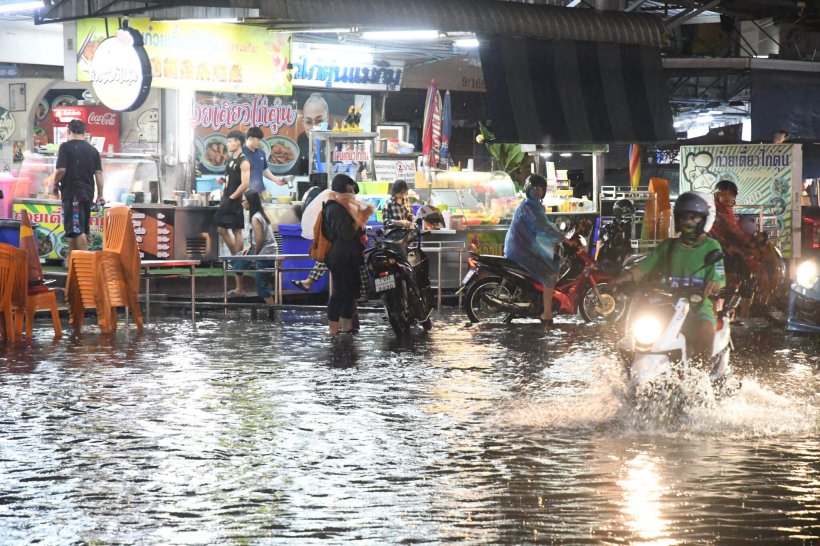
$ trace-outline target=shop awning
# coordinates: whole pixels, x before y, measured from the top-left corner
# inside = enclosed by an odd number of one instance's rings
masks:
[[[502,142],[539,143],[620,143],[673,141],[675,137],[668,95],[659,49],[650,46],[496,36],[481,36],[480,54],[488,97],[488,109],[497,139]]]

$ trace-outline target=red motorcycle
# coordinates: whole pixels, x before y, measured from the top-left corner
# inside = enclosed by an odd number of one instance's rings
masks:
[[[501,256],[481,255],[470,251],[467,261],[470,268],[463,280],[458,293],[465,293],[464,308],[471,322],[499,321],[508,323],[515,318],[539,318],[543,313],[543,286],[531,277],[529,273],[515,262]],[[612,290],[608,283],[612,276],[600,270],[596,263],[580,245],[563,242],[562,246],[564,254],[570,257],[570,263],[556,284],[553,299],[553,314],[575,314],[579,312],[586,322],[600,321],[613,322],[621,318],[626,308],[626,298]]]

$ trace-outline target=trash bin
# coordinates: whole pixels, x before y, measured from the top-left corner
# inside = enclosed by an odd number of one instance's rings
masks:
[[[278,229],[282,242],[281,254],[308,254],[311,241],[301,236],[302,230],[301,224],[279,224]],[[309,269],[293,271],[284,271],[282,275],[282,284],[283,290],[290,290],[295,289],[291,281],[306,279],[309,273]],[[314,260],[310,258],[288,259],[282,261],[283,268],[312,268],[315,264]],[[329,274],[325,274],[316,282],[312,286],[310,292],[315,293],[327,292]]]
[[[0,242],[14,246],[19,248],[20,240],[20,231],[21,221],[13,219],[0,219]]]

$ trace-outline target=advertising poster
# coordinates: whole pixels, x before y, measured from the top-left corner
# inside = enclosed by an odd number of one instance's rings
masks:
[[[41,260],[64,260],[68,254],[68,242],[64,236],[64,229],[62,217],[62,208],[61,204],[21,203],[16,202],[13,206],[14,218],[20,220],[22,209],[27,210],[30,217],[37,241],[39,256]],[[89,250],[100,250],[102,246],[103,222],[103,211],[92,212],[92,210],[90,224]]]
[[[195,129],[195,153],[199,172],[203,174],[222,174],[228,161],[227,134],[234,129],[244,133],[252,126],[260,127],[265,136],[260,145],[268,158],[268,166],[272,173],[278,176],[289,174],[307,174],[307,156],[309,152],[308,131],[314,128],[332,128],[336,124],[340,125],[347,115],[351,105],[363,102],[363,97],[350,93],[312,92],[314,91],[295,91],[293,97],[223,93],[197,93],[193,121]]]
[[[682,146],[680,153],[680,192],[698,191],[712,195],[716,184],[721,180],[730,180],[738,186],[739,191],[735,207],[735,214],[758,215],[762,207],[764,230],[777,238],[784,258],[794,258],[799,256],[799,247],[796,243],[799,235],[799,226],[795,229],[794,218],[800,218],[799,213],[802,165],[802,151],[800,145],[786,144],[749,144],[744,145],[694,146]]]
[[[152,68],[152,86],[163,88],[190,88],[199,90],[266,94],[291,96],[292,84],[288,77],[287,68],[291,55],[291,37],[289,33],[269,33],[265,27],[259,27],[218,23],[193,23],[159,22],[148,19],[128,19],[129,26],[141,34]],[[77,21],[77,77],[79,81],[90,81],[91,61],[97,48],[109,34],[113,35],[118,27],[117,19],[108,19],[108,31],[105,19],[85,19]]]

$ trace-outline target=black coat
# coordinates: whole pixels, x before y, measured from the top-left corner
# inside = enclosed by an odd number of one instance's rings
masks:
[[[337,268],[358,267],[363,261],[363,255],[362,232],[346,209],[336,201],[327,201],[324,206],[323,217],[323,231],[325,236],[332,244],[325,261],[331,269]]]

